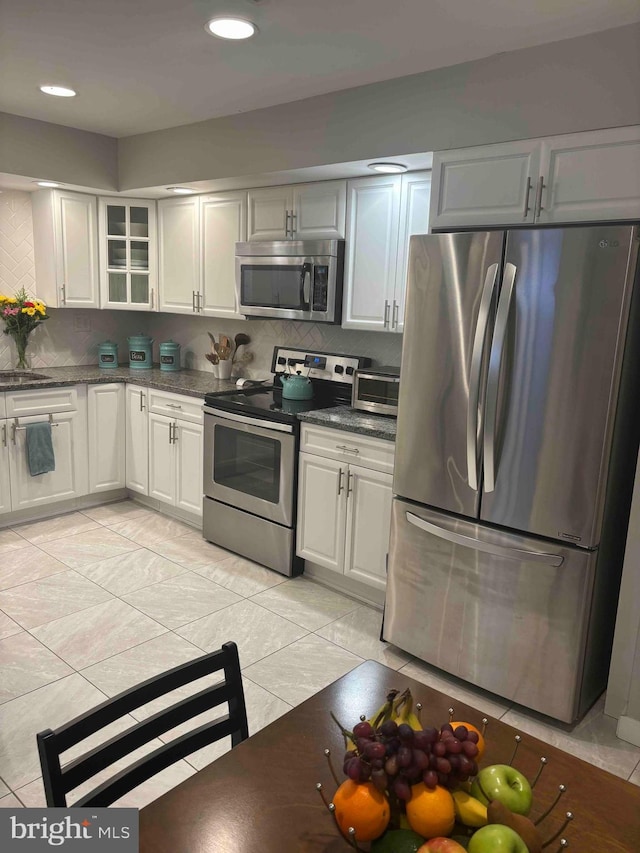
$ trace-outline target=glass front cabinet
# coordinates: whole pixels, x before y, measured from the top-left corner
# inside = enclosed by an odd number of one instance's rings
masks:
[[[156,202],[151,200],[113,198],[99,198],[100,272],[101,308],[136,310],[156,310]]]

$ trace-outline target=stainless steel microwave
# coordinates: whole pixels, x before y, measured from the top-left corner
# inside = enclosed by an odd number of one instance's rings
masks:
[[[374,369],[369,368],[356,371],[352,391],[352,407],[359,410],[397,417],[398,409],[398,399],[400,383],[400,372],[398,367],[383,367]]]
[[[321,241],[288,241],[236,243],[236,287],[239,312],[247,316],[277,318],[329,323],[341,323],[344,258],[344,240]]]

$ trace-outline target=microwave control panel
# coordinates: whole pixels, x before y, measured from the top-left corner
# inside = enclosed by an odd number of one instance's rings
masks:
[[[272,372],[276,374],[300,372],[304,376],[314,379],[320,379],[349,384],[353,384],[355,372],[358,369],[370,366],[371,360],[368,358],[335,353],[329,353],[275,346],[272,365]]]

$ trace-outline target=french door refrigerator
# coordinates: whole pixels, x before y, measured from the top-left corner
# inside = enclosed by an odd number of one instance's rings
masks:
[[[632,300],[638,253],[638,227],[629,225],[596,226],[441,234],[411,237],[394,480],[394,496],[383,637],[423,660],[502,697],[566,722],[577,720],[605,689],[638,439],[635,401],[640,393],[637,352],[638,300]]]

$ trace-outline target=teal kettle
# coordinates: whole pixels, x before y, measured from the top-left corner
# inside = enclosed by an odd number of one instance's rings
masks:
[[[282,375],[282,395],[284,399],[291,400],[309,400],[313,398],[313,386],[309,378],[303,376],[299,373],[294,374],[286,374]]]

